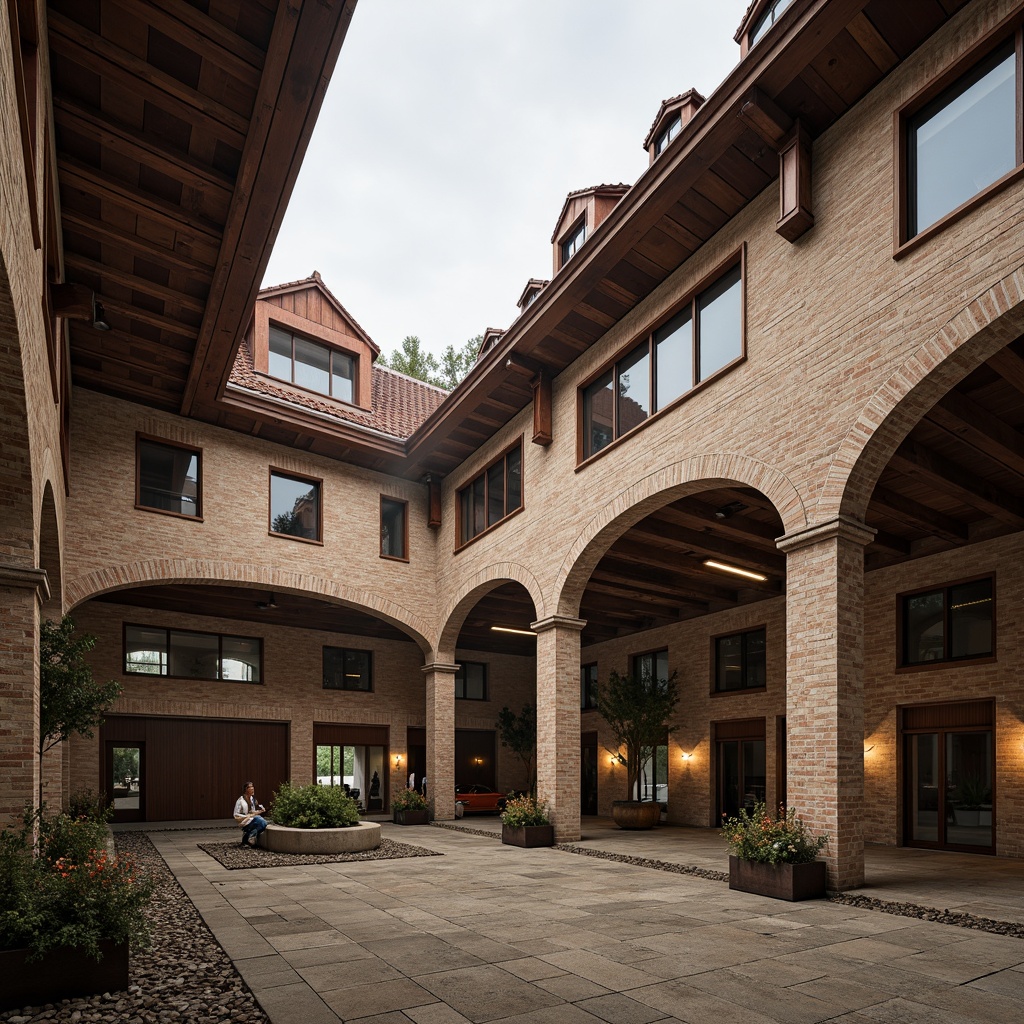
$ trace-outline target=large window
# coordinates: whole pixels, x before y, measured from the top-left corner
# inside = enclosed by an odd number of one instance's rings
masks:
[[[372,691],[372,653],[368,651],[325,646],[323,650],[323,688],[367,692]]]
[[[635,677],[645,680],[654,680],[660,683],[668,680],[668,650],[662,650],[634,656],[632,660],[632,672]]]
[[[408,557],[408,543],[407,539],[408,519],[407,513],[408,503],[402,500],[381,497],[380,553],[382,557],[406,561]]]
[[[763,689],[766,685],[766,630],[762,628],[715,639],[715,692],[728,692],[749,689]]]
[[[487,667],[485,663],[475,662],[461,662],[458,667],[454,681],[455,695],[456,699],[479,700],[487,700]]]
[[[261,639],[163,628],[151,626],[124,624],[124,673],[180,678],[257,683],[261,682],[262,643]]]
[[[936,95],[927,90],[924,101],[915,101],[902,112],[903,142],[905,149],[905,212],[902,233],[904,240],[914,237],[967,204],[1021,164],[1020,141],[1018,137],[1021,100],[1017,78],[1016,42],[1012,38]]]
[[[484,471],[458,492],[458,536],[460,546],[479,535],[522,507],[522,444],[520,440]]]
[[[355,377],[355,359],[350,355],[284,330],[272,324],[269,329],[268,371],[270,375],[297,385],[350,403],[354,401]]]
[[[597,685],[598,681],[597,670],[597,663],[592,663],[581,666],[580,672],[581,694],[581,710],[597,708]]]
[[[297,477],[271,470],[270,475],[270,533],[319,542],[321,538],[321,482],[311,478]]]
[[[992,578],[985,578],[901,597],[902,661],[903,665],[917,665],[935,662],[945,662],[992,656],[994,652],[994,587]]]
[[[201,517],[201,450],[144,437],[140,435],[137,439],[137,482],[136,507],[144,509],[195,518]]]
[[[761,39],[790,5],[793,0],[774,0],[757,20],[753,27],[748,34],[748,45],[753,46]]]
[[[685,306],[617,360],[614,364],[582,390],[582,458],[588,458],[631,430],[743,355],[743,293],[741,264],[736,264],[709,286],[694,294]]]

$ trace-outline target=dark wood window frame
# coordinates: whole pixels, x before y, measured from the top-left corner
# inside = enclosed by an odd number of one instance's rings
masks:
[[[193,522],[203,522],[202,505],[203,482],[202,477],[203,448],[140,432],[136,432],[135,509],[169,516]],[[141,447],[143,443],[155,444],[193,454],[197,461],[196,489],[196,515],[158,508],[142,503]]]
[[[586,211],[585,211],[575,219],[561,236],[558,242],[558,248],[560,263],[560,269],[568,264],[578,253],[588,237]],[[566,250],[571,244],[575,245],[572,252],[567,254]]]
[[[345,647],[340,647],[332,645],[323,645],[322,652],[322,689],[354,693],[374,693],[373,665],[373,650]],[[329,650],[341,653],[343,663],[347,655],[352,654],[367,655],[367,672],[369,683],[369,688],[345,685],[344,679],[348,677],[343,674],[343,686],[328,686],[326,666],[327,654]]]
[[[588,376],[577,388],[577,472],[681,405],[745,361],[747,357],[746,332],[746,247],[745,243],[698,281],[682,301],[675,304],[638,337],[634,338],[596,371]],[[622,433],[618,433],[618,402],[613,403],[613,438],[605,446],[586,455],[585,432],[585,393],[589,387],[611,371],[613,390],[617,367],[646,346],[648,351],[649,367],[649,407],[651,411],[642,422]],[[740,355],[698,381],[700,336],[697,303],[700,296],[738,267],[740,277]],[[691,357],[693,386],[660,408],[656,408],[657,384],[656,332],[688,307],[691,312]]]
[[[488,663],[485,662],[458,660],[458,670],[454,676],[455,700],[468,700],[480,702],[489,700],[489,682]],[[478,666],[482,671],[482,683],[483,695],[479,697],[466,696],[465,687],[465,667],[469,665]],[[463,693],[459,694],[460,676]]]
[[[581,711],[597,709],[596,689],[597,685],[597,662],[591,662],[580,665],[581,697]],[[588,678],[589,670],[593,670],[593,680]]]
[[[792,4],[792,0],[771,0],[763,6],[762,10],[756,17],[747,33],[747,46],[748,50],[762,40],[779,19]]]
[[[917,588],[896,595],[896,671],[900,673],[915,672],[996,662],[997,626],[997,597],[996,574],[992,572],[953,581],[935,586]],[[950,609],[948,597],[951,590],[956,587],[986,580],[990,581],[992,610],[991,621],[992,649],[991,654],[973,655],[956,658],[945,655],[942,659],[914,662],[906,662],[906,603],[908,599],[927,594],[940,592],[944,593],[944,631],[943,640],[944,652],[948,652],[951,629]]]
[[[630,655],[629,663],[630,671],[635,677],[638,673],[638,662],[642,659],[656,656],[661,654],[665,654],[665,661],[666,679],[672,674],[669,670],[669,647],[665,645],[648,650],[635,653]]]
[[[273,466],[269,466],[268,471],[268,534],[273,537],[277,537],[308,544],[323,546],[324,508],[323,485],[323,478],[318,478]],[[318,534],[316,538],[309,538],[287,533],[278,532],[273,529],[273,518],[272,495],[273,479],[274,475],[287,479],[309,483],[316,488],[318,511]]]
[[[514,516],[522,512],[525,507],[525,481],[523,436],[521,434],[517,439],[486,465],[482,471],[476,473],[464,484],[456,490],[455,513],[455,552],[460,551],[483,536],[487,535]],[[486,509],[489,503],[487,484],[489,471],[504,460],[505,462],[504,487],[505,491],[505,512],[502,517],[478,532],[463,539],[463,495],[472,488],[480,479],[484,480],[484,504]],[[508,466],[507,459],[510,453],[518,449],[520,456],[520,487],[519,506],[508,509]]]
[[[280,381],[307,393],[321,397],[326,397],[345,405],[358,405],[360,361],[358,354],[303,333],[286,324],[277,322],[271,314],[268,318],[267,333],[267,354],[268,364],[266,375],[272,379]],[[328,355],[328,391],[323,391],[298,383],[295,379],[295,343],[297,339],[324,350]],[[291,378],[285,378],[271,372],[269,367],[271,359],[269,334],[272,328],[290,336],[292,349],[291,364]],[[352,397],[347,399],[333,394],[333,367],[335,354],[350,359],[352,367],[351,388]]]
[[[682,115],[678,113],[672,117],[667,125],[659,132],[654,141],[654,154],[656,158],[661,155],[672,141],[678,136],[682,129]]]
[[[989,32],[941,74],[894,112],[894,183],[895,209],[893,258],[898,260],[936,236],[1024,176],[1024,15],[1018,10]],[[949,90],[1012,40],[1016,58],[1015,167],[927,227],[914,235],[908,234],[912,199],[909,179],[908,128],[913,117]]]
[[[122,622],[122,674],[135,677],[207,682],[211,681],[247,685],[264,685],[264,651],[263,638],[230,633],[228,634],[175,627],[164,627],[145,623]],[[169,669],[171,644],[170,639],[171,633],[189,634],[199,636],[214,636],[218,638],[217,676],[187,676],[171,675]],[[166,635],[165,646],[168,662],[168,672],[147,672],[128,669],[127,632],[129,628],[135,628],[153,631],[163,631]],[[259,655],[259,678],[255,680],[226,679],[220,675],[222,663],[224,659],[223,648],[225,639],[253,641],[258,645]]]
[[[407,563],[409,562],[409,502],[404,499],[390,497],[382,494],[380,498],[380,558]],[[401,555],[386,553],[384,549],[384,538],[385,506],[388,504],[402,507],[402,520]]]
[[[712,636],[710,641],[711,655],[711,682],[710,697],[721,697],[762,692],[767,691],[767,648],[768,632],[766,623],[741,630],[735,630]],[[741,674],[746,677],[747,659],[746,638],[757,633],[763,634],[765,646],[765,668],[766,680],[764,685],[754,686],[742,686],[736,689],[718,689],[719,643],[723,640],[741,637]]]

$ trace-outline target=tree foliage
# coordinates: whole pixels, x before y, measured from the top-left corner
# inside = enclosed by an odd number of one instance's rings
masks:
[[[535,788],[533,766],[537,734],[536,709],[531,705],[525,705],[518,714],[506,706],[498,713],[496,725],[502,745],[510,750],[523,764],[531,791]]]
[[[675,727],[668,724],[681,697],[675,671],[666,679],[658,679],[652,673],[644,672],[638,675],[621,675],[613,671],[606,683],[598,683],[597,708],[611,729],[618,749],[609,751],[621,760],[620,748],[625,747],[625,764],[627,780],[627,799],[633,799],[637,781],[644,766],[654,755],[656,748]]]
[[[418,336],[405,336],[401,348],[394,350],[389,357],[382,353],[378,359],[378,363],[411,377],[450,391],[464,378],[475,363],[478,350],[482,340],[482,334],[469,339],[459,348],[450,343],[442,353],[440,358],[422,348],[422,344]]]

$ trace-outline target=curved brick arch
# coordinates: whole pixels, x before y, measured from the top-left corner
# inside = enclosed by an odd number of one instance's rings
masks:
[[[434,633],[429,623],[396,603],[378,595],[310,574],[258,567],[241,563],[195,559],[152,559],[135,563],[106,568],[65,582],[65,601],[68,609],[106,592],[157,583],[167,584],[212,583],[243,585],[323,598],[373,614],[402,630],[414,640],[426,655],[431,649],[429,638]]]
[[[457,595],[439,618],[440,630],[434,660],[440,663],[450,664],[454,662],[456,643],[463,624],[468,614],[480,599],[491,591],[508,582],[516,582],[523,586],[532,600],[536,618],[541,618],[544,613],[544,603],[542,590],[533,574],[519,563],[501,562],[484,568],[463,584]]]
[[[561,566],[554,590],[559,614],[576,617],[585,586],[598,562],[614,541],[627,529],[658,508],[687,495],[722,486],[747,486],[755,488],[771,500],[783,523],[783,532],[788,533],[808,524],[804,504],[798,490],[783,473],[763,462],[733,453],[707,453],[663,468],[636,482],[621,492],[594,516],[569,549]]]
[[[55,497],[55,490],[48,476],[43,486],[43,494],[39,514],[38,540],[37,544],[38,566],[46,572],[49,591],[49,598],[44,602],[43,611],[46,618],[59,619],[63,613],[62,554],[63,547],[60,522]]]
[[[840,512],[863,520],[875,483],[900,443],[933,405],[973,370],[1024,332],[1024,269],[1017,270],[971,301],[932,338],[926,342],[871,396],[834,456],[820,499],[818,518],[827,518]]]

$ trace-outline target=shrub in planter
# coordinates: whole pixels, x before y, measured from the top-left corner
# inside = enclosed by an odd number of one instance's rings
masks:
[[[356,825],[359,821],[358,804],[340,788],[313,784],[296,788],[287,782],[273,795],[270,812],[275,824],[293,828],[315,829],[340,828]]]
[[[426,810],[428,806],[426,800],[419,791],[412,789],[404,789],[397,792],[392,798],[392,811],[422,810]]]
[[[501,815],[502,825],[502,843],[528,848],[554,845],[554,831],[548,816],[546,802],[535,798],[529,794],[514,796],[510,794]]]

